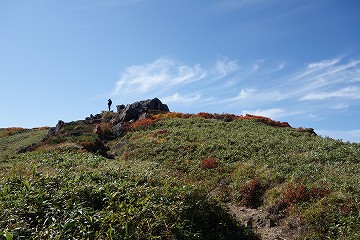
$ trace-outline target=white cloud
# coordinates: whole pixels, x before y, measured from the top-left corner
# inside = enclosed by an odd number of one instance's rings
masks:
[[[238,103],[246,104],[248,106],[252,106],[260,104],[279,101],[283,99],[283,95],[278,92],[274,90],[270,90],[248,89],[241,89],[237,96],[224,99],[223,102],[231,104]]]
[[[254,72],[258,71],[261,66],[265,61],[265,59],[262,59],[258,60],[253,64],[252,69],[251,71]]]
[[[353,100],[360,99],[360,88],[358,84],[360,79],[360,59],[346,62],[339,58],[310,63],[301,70],[291,74],[288,69],[279,76],[279,72],[275,73],[274,69],[282,70],[286,64],[267,66],[268,60],[256,60],[244,65],[240,68],[240,62],[223,57],[219,59],[209,68],[203,68],[200,64],[192,65],[180,64],[174,60],[166,58],[161,58],[151,63],[140,65],[131,66],[125,69],[117,83],[113,94],[123,101],[137,100],[152,97],[160,97],[162,101],[176,105],[195,103],[199,111],[203,111],[202,107],[210,107],[222,111],[237,112],[243,109],[257,109],[250,112],[256,115],[262,115],[272,117],[301,115],[302,119],[315,120],[326,119],[323,102],[317,103],[313,100],[321,100],[326,101],[327,110],[331,109],[345,111],[353,104]],[[285,106],[291,103],[291,112],[285,112],[278,104]],[[271,108],[264,110],[260,108]]]
[[[329,92],[316,92],[310,93],[299,99],[301,100],[324,100],[335,97],[340,98],[359,99],[360,99],[360,90],[359,88],[355,86],[350,86],[352,87],[348,87],[340,89],[335,91]]]
[[[216,64],[216,68],[219,73],[220,76],[217,78],[222,78],[229,74],[230,74],[239,70],[240,68],[237,61],[231,61],[227,59],[229,58],[223,58],[219,60],[218,60]]]
[[[336,64],[340,61],[340,58],[333,58],[335,59],[328,60],[324,60],[319,62],[311,63],[307,65],[307,69],[315,70],[319,70],[332,66]]]
[[[188,103],[195,102],[199,100],[200,100],[201,96],[200,94],[194,94],[182,95],[177,92],[169,96],[162,98],[163,101],[167,103],[174,103],[172,102],[181,103]]]
[[[283,99],[317,100],[331,100],[336,98],[336,97],[349,100],[354,99],[358,99],[358,82],[360,78],[360,72],[359,68],[360,64],[360,60],[355,60],[347,62],[340,58],[336,58],[312,63],[301,70],[293,74],[283,77],[284,81],[280,81],[277,90],[283,95]]]
[[[336,58],[329,60],[325,60],[318,62],[311,63],[307,65],[305,69],[303,69],[299,72],[293,77],[294,80],[306,78],[313,76],[313,74],[318,74],[319,71],[330,68],[340,62],[341,58]]]
[[[248,110],[244,110],[242,111],[242,115],[249,114],[253,115],[262,116],[270,118],[274,118],[282,116],[286,113],[285,109],[281,108],[272,108],[270,109],[266,109]]]
[[[234,98],[230,99],[233,101],[244,99],[249,97],[254,94],[257,90],[255,89],[241,89],[241,90],[238,95]]]
[[[178,74],[171,81],[171,85],[175,85],[188,83],[202,79],[206,77],[207,73],[207,72],[200,67],[200,65],[196,65],[193,67],[182,65],[184,66],[178,66]]]
[[[344,104],[337,104],[333,106],[332,105],[331,109],[338,110],[344,110],[344,111],[348,110],[349,106],[350,105]]]
[[[183,65],[176,64],[175,61],[165,58],[161,58],[150,64],[138,65],[132,66],[127,68],[123,73],[120,79],[116,82],[116,87],[113,93],[114,95],[118,95],[124,93],[144,93],[154,89],[155,88],[160,88],[165,89],[174,86],[193,82],[204,78],[207,74],[205,70],[200,67],[200,65],[191,66]]]

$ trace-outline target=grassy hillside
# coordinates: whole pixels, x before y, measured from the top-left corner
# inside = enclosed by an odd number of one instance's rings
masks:
[[[48,132],[48,128],[43,128],[30,129],[16,128],[12,128],[0,129],[0,158],[7,158],[15,154],[19,150],[23,148],[41,140],[46,136]]]
[[[191,115],[171,113],[155,116],[126,125],[126,134],[117,140],[109,134],[112,125],[108,122],[100,123],[103,130],[101,134],[93,132],[98,124],[70,123],[59,134],[46,138],[30,152],[16,155],[16,150],[37,141],[45,136],[44,130],[28,130],[5,134],[8,130],[0,130],[0,231],[3,239],[216,239],[257,239],[256,230],[243,226],[229,211],[228,206],[242,206],[268,212],[275,224],[283,226],[289,236],[301,239],[359,239],[360,181],[360,144],[353,144],[316,136],[310,131],[292,128],[285,124],[258,117],[238,117],[231,115],[215,115],[203,114]],[[108,118],[110,113],[103,113],[103,118]]]

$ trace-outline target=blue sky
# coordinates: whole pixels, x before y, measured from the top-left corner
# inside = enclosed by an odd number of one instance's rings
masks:
[[[108,98],[112,98],[114,105],[131,103],[138,100],[159,97],[173,111],[193,113],[203,111],[217,113],[256,114],[287,122],[294,127],[313,127],[318,134],[348,141],[360,142],[360,1],[353,0],[146,0],[0,0],[0,79],[1,83],[0,106],[0,127],[18,126],[23,127],[54,126],[58,120],[73,121],[106,110]]]

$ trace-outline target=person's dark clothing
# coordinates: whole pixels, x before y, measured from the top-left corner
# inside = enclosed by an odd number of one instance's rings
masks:
[[[108,101],[108,106],[109,112],[111,109],[112,102],[110,98]]]

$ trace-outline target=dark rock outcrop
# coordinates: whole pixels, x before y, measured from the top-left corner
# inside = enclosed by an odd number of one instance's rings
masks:
[[[115,125],[111,130],[114,136],[117,137],[117,138],[122,136],[124,132],[124,130],[122,124],[123,123],[119,123]]]
[[[117,108],[118,112],[120,116],[120,121],[123,122],[130,121],[134,121],[138,120],[140,116],[144,113],[155,112],[153,111],[169,112],[169,109],[167,105],[162,103],[158,98],[153,98],[155,99],[150,99],[137,102],[130,104],[125,107],[124,105],[118,105]]]
[[[139,105],[130,104],[132,105],[127,105],[125,109],[124,109],[120,112],[119,113],[120,117],[120,121],[123,122],[127,121],[136,120],[138,119],[140,114],[141,114],[141,107],[137,106]]]
[[[125,110],[125,105],[121,104],[122,105],[117,105],[116,108],[117,108],[117,112],[119,112],[123,110],[124,108]]]
[[[48,135],[53,135],[57,133],[62,129],[63,129],[66,124],[61,120],[60,119],[55,127],[51,127],[49,130]]]
[[[143,106],[144,104],[146,108],[148,110],[158,111],[169,112],[169,109],[167,105],[162,103],[158,98],[154,98],[154,99],[142,101],[140,102]]]

